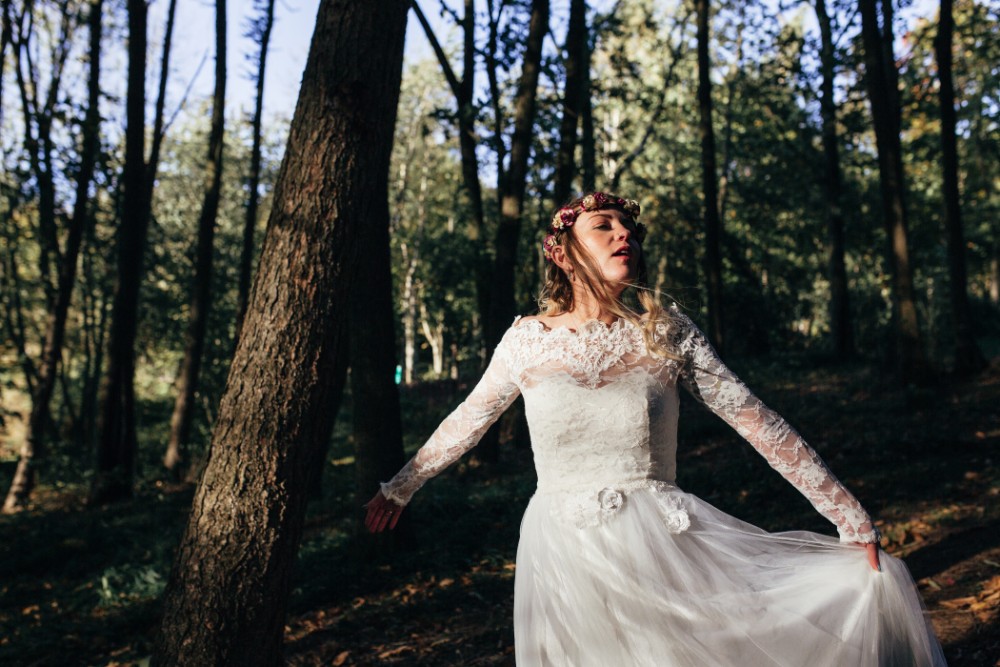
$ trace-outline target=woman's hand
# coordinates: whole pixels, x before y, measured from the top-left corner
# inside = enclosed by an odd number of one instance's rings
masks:
[[[379,533],[387,528],[394,529],[404,508],[389,499],[387,500],[380,489],[371,500],[364,505],[367,511],[365,526],[371,533]]]
[[[874,570],[881,572],[880,560],[879,559],[879,552],[880,548],[878,543],[862,543],[861,546],[865,547],[869,563]]]

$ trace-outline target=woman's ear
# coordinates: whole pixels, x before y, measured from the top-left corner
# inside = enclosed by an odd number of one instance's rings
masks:
[[[573,265],[569,260],[562,245],[556,245],[551,251],[552,260],[558,268],[568,273],[573,269]]]

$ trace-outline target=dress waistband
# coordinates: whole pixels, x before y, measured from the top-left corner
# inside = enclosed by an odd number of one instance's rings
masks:
[[[612,490],[620,492],[632,491],[643,488],[654,489],[659,491],[680,490],[674,482],[670,481],[647,478],[608,481],[570,482],[556,483],[539,481],[536,488],[536,493],[548,495],[592,493],[596,495],[605,490]]]

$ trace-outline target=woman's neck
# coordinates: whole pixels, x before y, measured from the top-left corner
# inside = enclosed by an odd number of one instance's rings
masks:
[[[594,298],[586,299],[579,299],[575,298],[573,307],[565,313],[578,325],[590,320],[598,320],[611,325],[618,317],[618,316],[601,308],[599,303]]]

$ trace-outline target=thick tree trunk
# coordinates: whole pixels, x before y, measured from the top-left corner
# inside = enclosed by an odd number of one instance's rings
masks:
[[[49,408],[58,372],[65,334],[67,316],[77,273],[79,255],[89,218],[89,189],[93,177],[99,143],[100,119],[100,64],[102,29],[103,0],[91,0],[88,19],[89,41],[89,68],[88,105],[84,120],[80,153],[80,167],[77,177],[74,207],[59,275],[56,299],[52,309],[48,314],[40,364],[32,398],[32,406],[27,429],[17,468],[3,507],[5,513],[15,511],[24,506],[35,484],[36,466],[45,453],[45,427],[49,420]]]
[[[590,92],[582,87],[590,78],[583,68],[589,68],[586,15],[587,8],[585,0],[571,0],[569,22],[565,47],[565,84],[563,104],[563,114],[560,126],[560,141],[556,159],[556,171],[553,189],[553,197],[556,207],[560,206],[568,200],[572,189],[572,183],[575,172],[575,154],[581,114],[585,96]]]
[[[898,88],[898,77],[893,54],[892,9],[890,0],[882,0],[882,27],[880,31],[877,4],[880,0],[859,0],[864,48],[865,75],[872,111],[877,145],[884,220],[892,285],[893,320],[892,361],[896,373],[902,382],[927,382],[929,370],[923,346],[918,320],[909,252],[907,211],[905,205],[905,183],[900,136],[901,122]]]
[[[213,98],[213,109],[205,173],[203,204],[198,225],[198,240],[185,352],[171,424],[170,437],[163,465],[178,479],[182,476],[182,465],[188,462],[188,447],[203,354],[210,307],[214,237],[222,184],[226,71],[226,0],[216,0],[216,80]]]
[[[489,319],[486,326],[489,357],[516,315],[515,288],[515,272],[529,158],[532,140],[537,98],[537,86],[540,72],[543,39],[548,30],[549,0],[532,0],[529,30],[514,107],[514,130],[511,142],[510,159],[501,198],[500,219],[496,235]],[[477,451],[477,459],[494,463],[499,457],[499,430],[504,426],[495,424],[483,439]],[[506,420],[516,418],[516,410]]]
[[[697,40],[699,125],[699,132],[701,140],[703,195],[705,239],[704,269],[708,292],[709,336],[720,353],[724,352],[724,339],[722,318],[723,298],[721,251],[722,222],[718,210],[718,190],[714,131],[713,127],[709,51],[709,0],[695,0],[697,17]]]
[[[841,203],[842,193],[842,182],[839,158],[839,144],[834,96],[834,84],[836,61],[830,18],[824,0],[815,0],[815,8],[821,36],[821,93],[822,137],[825,159],[824,188],[828,245],[828,279],[830,283],[830,295],[829,314],[834,357],[843,360],[854,355],[853,331],[850,313],[848,282],[845,261],[845,241],[843,212]]]
[[[941,0],[939,26],[934,44],[938,63],[941,124],[944,218],[947,235],[950,294],[954,340],[955,373],[959,375],[971,375],[982,369],[987,364],[974,338],[972,319],[967,293],[967,279],[964,232],[961,211],[958,175],[958,159],[956,129],[956,117],[952,68],[952,49],[954,25],[953,12],[953,0]]]
[[[136,448],[134,393],[134,347],[137,329],[139,289],[142,277],[142,263],[148,229],[145,165],[144,161],[145,85],[147,10],[145,0],[128,0],[128,71],[126,101],[125,161],[123,177],[123,198],[121,223],[118,235],[117,272],[108,345],[108,366],[102,382],[97,467],[90,494],[90,503],[101,504],[132,496]]]
[[[350,291],[361,256],[359,235],[386,203],[389,159],[402,69],[402,52],[408,3],[404,0],[322,0],[284,158],[274,191],[274,201],[245,322],[214,428],[211,449],[165,595],[163,621],[154,652],[153,665],[279,665],[291,572],[302,532],[308,483],[319,451],[329,440],[335,416],[330,409],[348,361],[338,350],[352,301]]]
[[[235,348],[246,312],[250,287],[255,244],[254,243],[258,214],[261,161],[262,120],[264,85],[269,42],[274,20],[274,0],[268,0],[260,31],[258,69],[256,77],[256,99],[252,130],[252,147],[248,185],[248,197],[244,224],[238,289],[237,312],[234,343]]]

